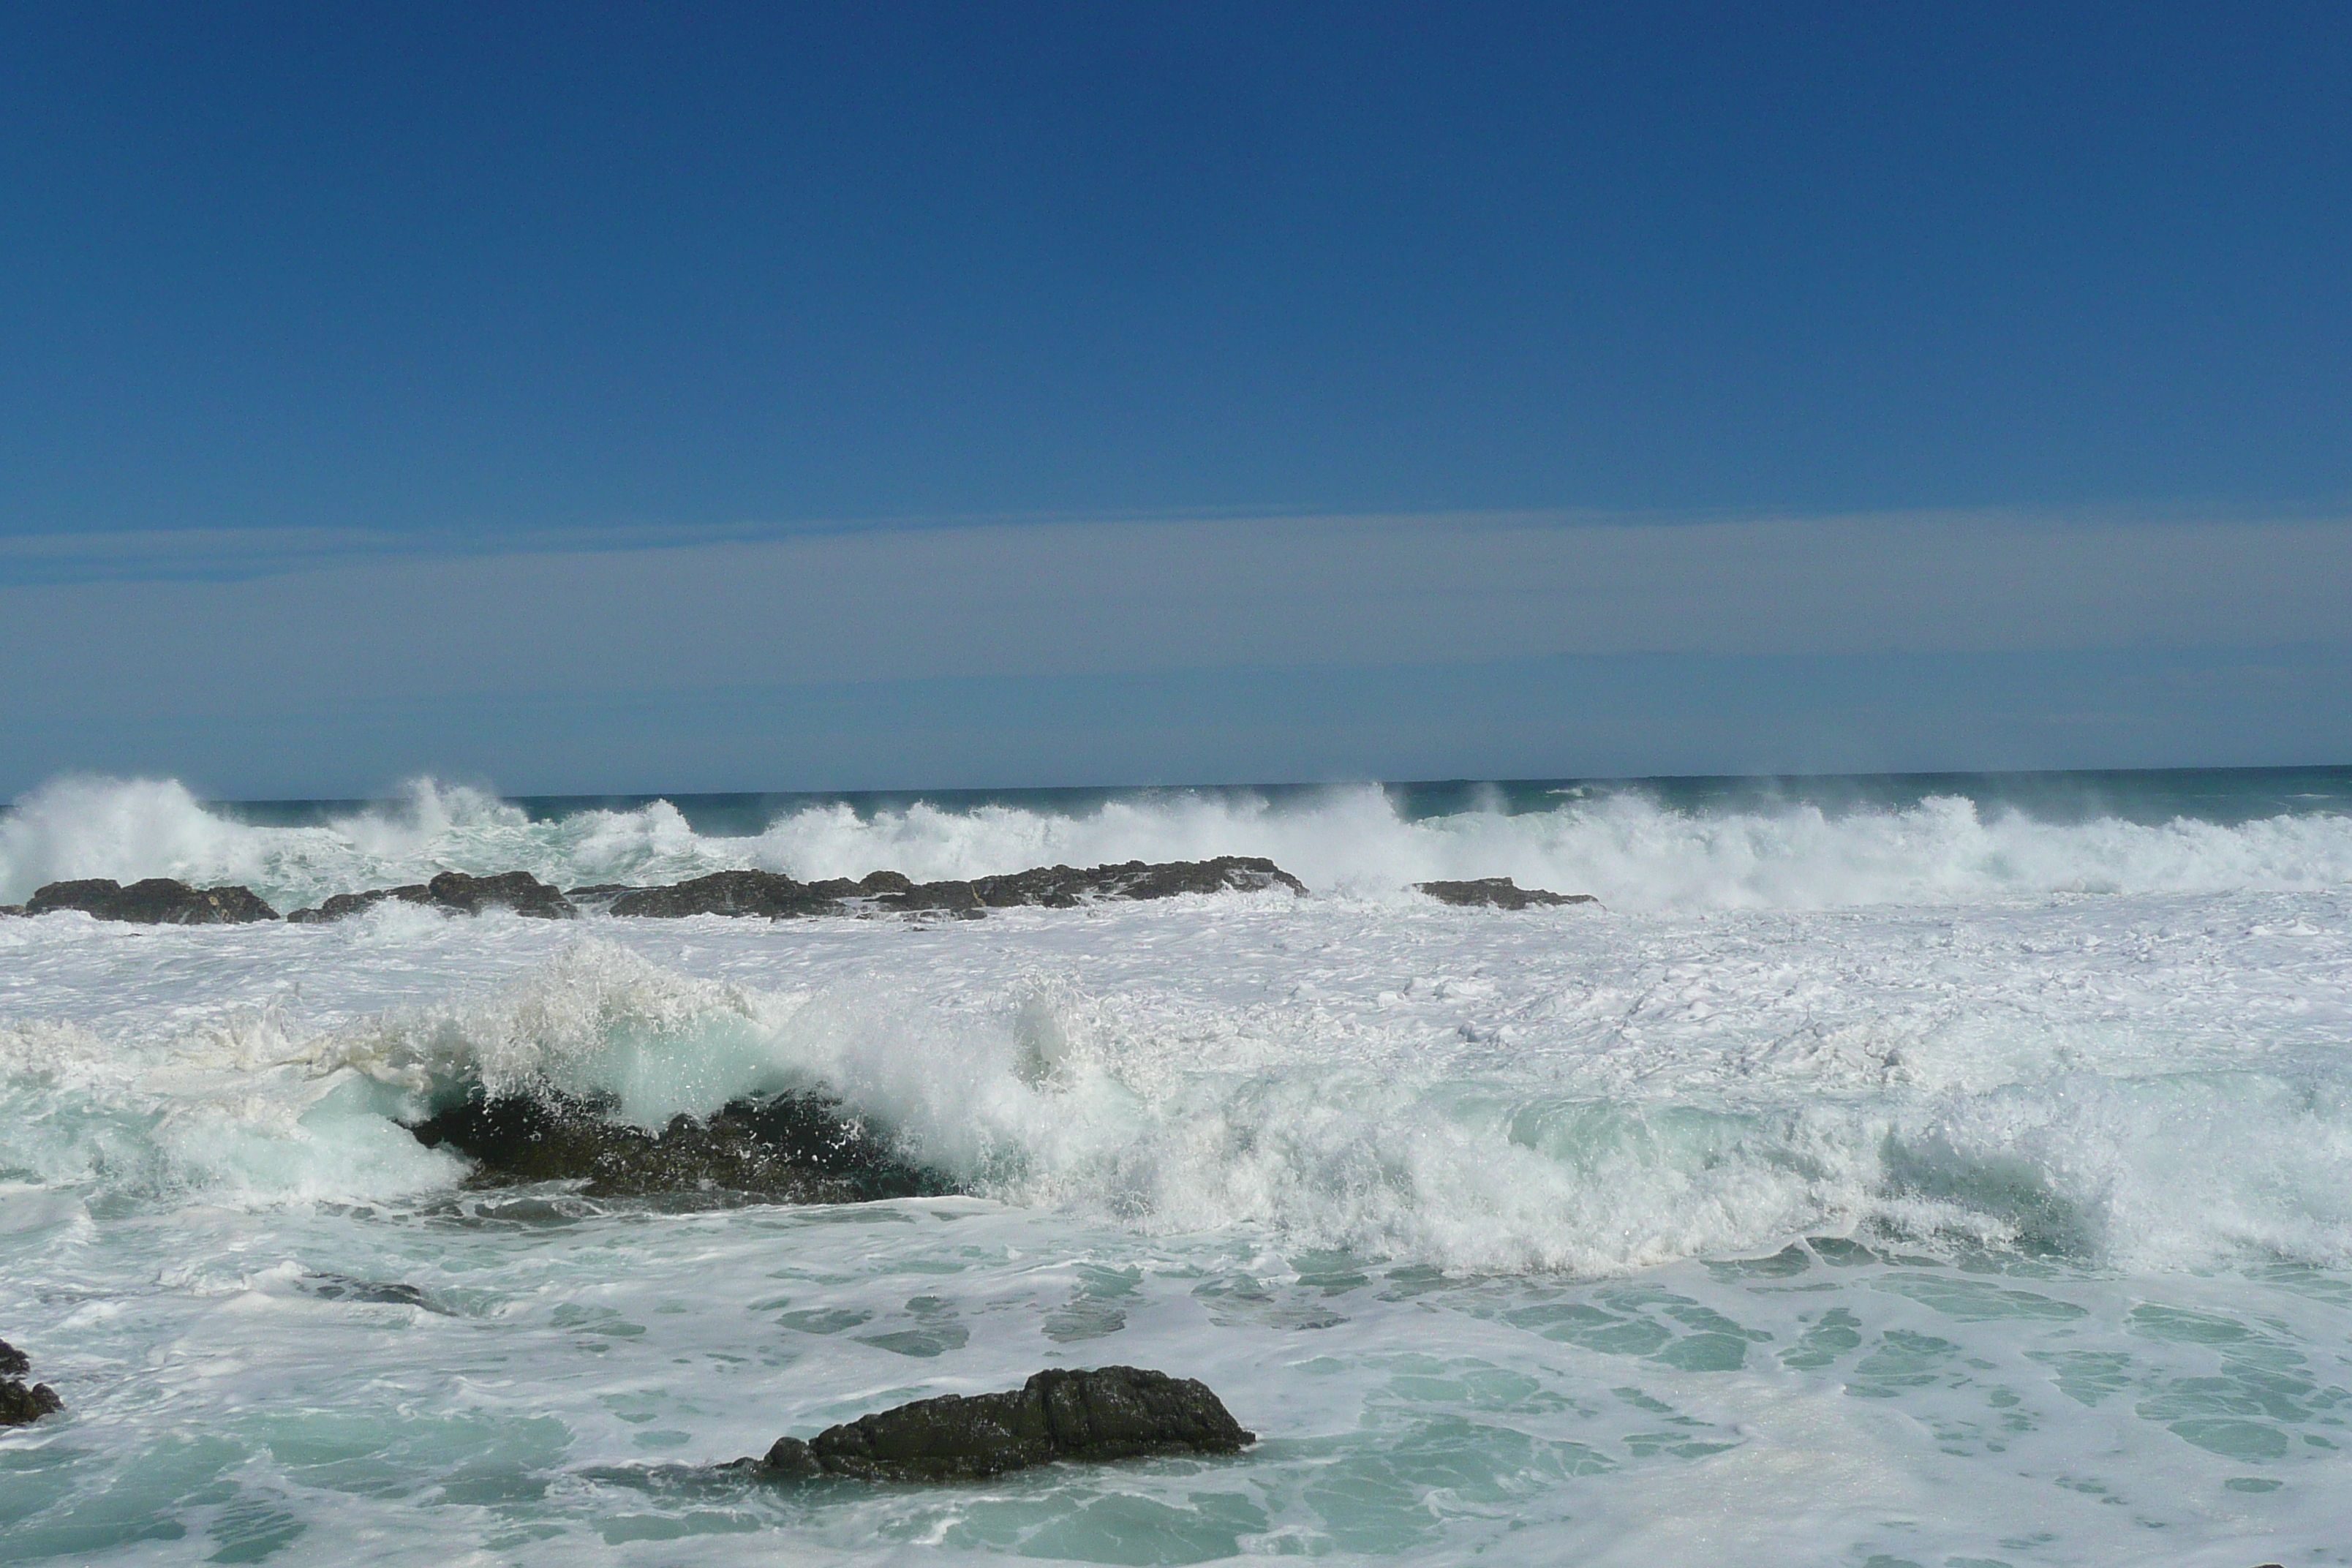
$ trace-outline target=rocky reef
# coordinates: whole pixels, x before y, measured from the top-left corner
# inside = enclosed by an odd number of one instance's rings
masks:
[[[26,1384],[31,1371],[29,1357],[5,1341],[0,1341],[0,1427],[27,1425],[63,1409],[62,1400],[47,1384]]]
[[[478,1188],[550,1181],[582,1181],[589,1197],[661,1199],[672,1206],[711,1207],[747,1203],[824,1204],[947,1194],[956,1189],[946,1177],[907,1162],[830,1097],[806,1091],[732,1100],[708,1118],[677,1115],[657,1132],[612,1119],[614,1102],[548,1090],[536,1094],[474,1095],[407,1129],[422,1144],[456,1150],[477,1163],[467,1185]]]
[[[931,1481],[982,1478],[1058,1460],[1103,1461],[1152,1456],[1231,1454],[1255,1441],[1204,1384],[1152,1371],[1113,1365],[1095,1370],[1048,1369],[1031,1376],[1020,1390],[971,1396],[947,1395],[913,1402],[828,1428],[810,1441],[783,1436],[761,1459],[740,1461],[742,1468],[772,1479],[837,1477],[880,1481]]]
[[[671,918],[700,914],[782,918],[811,915],[936,912],[971,915],[992,909],[1024,907],[1071,908],[1099,901],[1139,901],[1184,894],[1259,890],[1278,887],[1298,895],[1307,891],[1297,879],[1263,858],[1223,857],[1205,861],[1149,864],[1139,860],[1085,868],[1056,866],[971,879],[917,883],[900,873],[879,870],[854,882],[844,878],[803,883],[777,872],[722,871],[671,886],[617,890],[606,888],[579,890],[582,895],[613,895],[606,907],[614,916]]]
[[[225,886],[199,889],[172,879],[152,878],[123,886],[108,878],[54,882],[41,887],[15,912],[35,916],[59,910],[79,910],[102,920],[140,923],[184,925],[245,923],[278,920],[277,910],[244,886]]]
[[[1058,865],[980,879],[918,883],[901,873],[881,869],[856,881],[837,878],[804,883],[777,872],[726,870],[665,886],[591,885],[564,891],[521,870],[478,876],[446,870],[426,882],[337,894],[284,917],[293,924],[339,921],[390,900],[469,915],[498,907],[529,918],[573,919],[583,906],[625,918],[678,918],[706,914],[780,919],[823,915],[944,914],[971,918],[992,909],[1026,907],[1073,908],[1097,902],[1150,900],[1180,895],[1283,889],[1297,896],[1308,890],[1297,879],[1262,857],[1222,857],[1204,861],[1149,864],[1139,860],[1079,868]],[[24,906],[0,906],[0,914],[42,914],[56,910],[80,910],[104,920],[176,924],[228,923],[278,920],[275,910],[241,885],[198,889],[168,879],[150,879],[125,888],[108,879],[58,882],[40,888]]]
[[[1598,900],[1586,894],[1563,895],[1538,889],[1518,889],[1511,878],[1500,877],[1467,880],[1420,882],[1413,885],[1415,889],[1445,904],[1463,907],[1488,907],[1510,910],[1595,903]]]
[[[556,919],[573,918],[579,911],[562,891],[522,870],[479,877],[446,870],[425,883],[331,896],[317,907],[296,910],[285,918],[293,923],[321,923],[349,918],[388,900],[434,908],[448,912],[476,914],[490,908],[503,908],[523,917]]]

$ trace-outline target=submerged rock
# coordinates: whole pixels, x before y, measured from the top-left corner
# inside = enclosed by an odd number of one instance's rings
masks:
[[[30,1374],[30,1362],[26,1353],[0,1340],[0,1427],[27,1425],[63,1409],[61,1398],[46,1384],[26,1384],[23,1380]]]
[[[173,879],[152,878],[123,886],[108,878],[54,882],[38,889],[23,907],[23,913],[35,916],[57,910],[78,910],[102,920],[140,923],[181,925],[257,922],[279,919],[274,909],[247,888],[234,884],[198,889]]]
[[[296,909],[285,917],[291,923],[327,923],[359,914],[387,900],[427,906],[433,901],[429,889],[424,883],[331,896],[314,908]]]
[[[336,1273],[310,1272],[297,1281],[296,1288],[309,1295],[322,1300],[407,1306],[446,1315],[452,1315],[447,1308],[436,1303],[423,1289],[406,1283],[369,1280]]]
[[[1454,881],[1432,881],[1414,884],[1415,889],[1449,905],[1466,907],[1491,907],[1508,910],[1573,905],[1598,902],[1592,895],[1562,895],[1540,889],[1518,889],[1509,877]]]
[[[579,911],[562,891],[521,870],[480,877],[446,870],[425,883],[331,896],[315,908],[297,910],[286,917],[292,923],[326,923],[356,915],[388,900],[469,914],[497,906],[528,918],[573,918]]]
[[[548,1092],[537,1095],[477,1096],[408,1128],[427,1148],[446,1145],[478,1162],[467,1185],[478,1188],[547,1181],[584,1180],[587,1196],[685,1198],[698,1206],[750,1202],[844,1203],[950,1193],[948,1179],[900,1159],[856,1119],[840,1114],[839,1101],[811,1092],[733,1100],[707,1119],[680,1114],[657,1133],[609,1119],[613,1102]]]
[[[1060,1459],[1100,1461],[1150,1456],[1234,1453],[1255,1441],[1204,1384],[1152,1371],[1114,1365],[1094,1370],[1047,1370],[1034,1375],[1017,1391],[971,1396],[948,1395],[918,1401],[828,1428],[811,1441],[782,1437],[761,1460],[742,1462],[758,1474],[777,1478],[837,1476],[873,1480],[938,1480],[985,1477]]]

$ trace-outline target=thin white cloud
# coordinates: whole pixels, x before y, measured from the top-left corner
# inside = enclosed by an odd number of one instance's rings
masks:
[[[1567,522],[1525,516],[1042,522],[816,534],[617,551],[562,549],[447,558],[361,556],[237,580],[87,581],[0,587],[0,658],[9,670],[0,719],[100,707],[203,710],[392,695],[657,691],[946,676],[1071,675],[1211,668],[1400,665],[1581,654],[1872,654],[2340,643],[2351,637],[2352,523],[2338,520],[2281,522],[2091,521],[2000,515],[1897,515],[1657,523]]]

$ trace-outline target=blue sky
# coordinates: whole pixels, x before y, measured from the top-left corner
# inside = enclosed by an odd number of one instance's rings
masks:
[[[2340,7],[89,5],[0,16],[0,792],[69,769],[178,773],[222,794],[352,794],[430,769],[536,790],[841,787],[1707,770],[2352,761],[2352,620],[2324,590],[2352,557],[2352,15]]]

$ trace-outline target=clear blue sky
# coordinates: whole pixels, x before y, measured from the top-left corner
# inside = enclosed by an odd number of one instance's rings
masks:
[[[1476,517],[1534,513],[1561,529],[1688,528],[1696,519],[1964,513],[2036,531],[2210,524],[2209,558],[2231,559],[2231,526],[2296,522],[2275,573],[2343,559],[2352,472],[2352,7],[2314,5],[94,5],[0,11],[0,608],[49,661],[0,706],[0,791],[72,767],[182,773],[231,793],[354,789],[426,766],[490,773],[512,788],[766,787],[1717,767],[2352,760],[2351,626],[2266,625],[2259,592],[2191,637],[2144,623],[2037,643],[1823,639],[1807,621],[1761,641],[1436,642],[1391,658],[1355,642],[1131,658],[1103,630],[1087,658],[810,671],[793,646],[697,669],[691,573],[635,609],[675,631],[680,661],[631,687],[568,676],[546,650],[503,649],[507,683],[385,675],[404,643],[441,637],[419,561],[498,560],[494,596],[552,602],[572,552],[684,550],[720,582],[740,542],[929,528],[1088,527],[1116,545],[1124,520],[1470,515],[1419,534],[1431,562]],[[91,598],[95,584],[181,594],[169,615],[255,616],[228,635],[264,641],[305,625],[284,607],[343,594],[367,657],[335,695],[159,643],[179,694],[76,659],[162,601]],[[874,573],[953,573],[953,560],[885,552],[831,563],[852,597]],[[2270,669],[2270,727],[2204,691]],[[1855,590],[1896,603],[1944,573],[1896,563]],[[1903,658],[1922,660],[1916,703],[1882,689]],[[1400,625],[1460,611],[1412,602],[1402,566]],[[1970,531],[1952,560],[2007,557]]]

